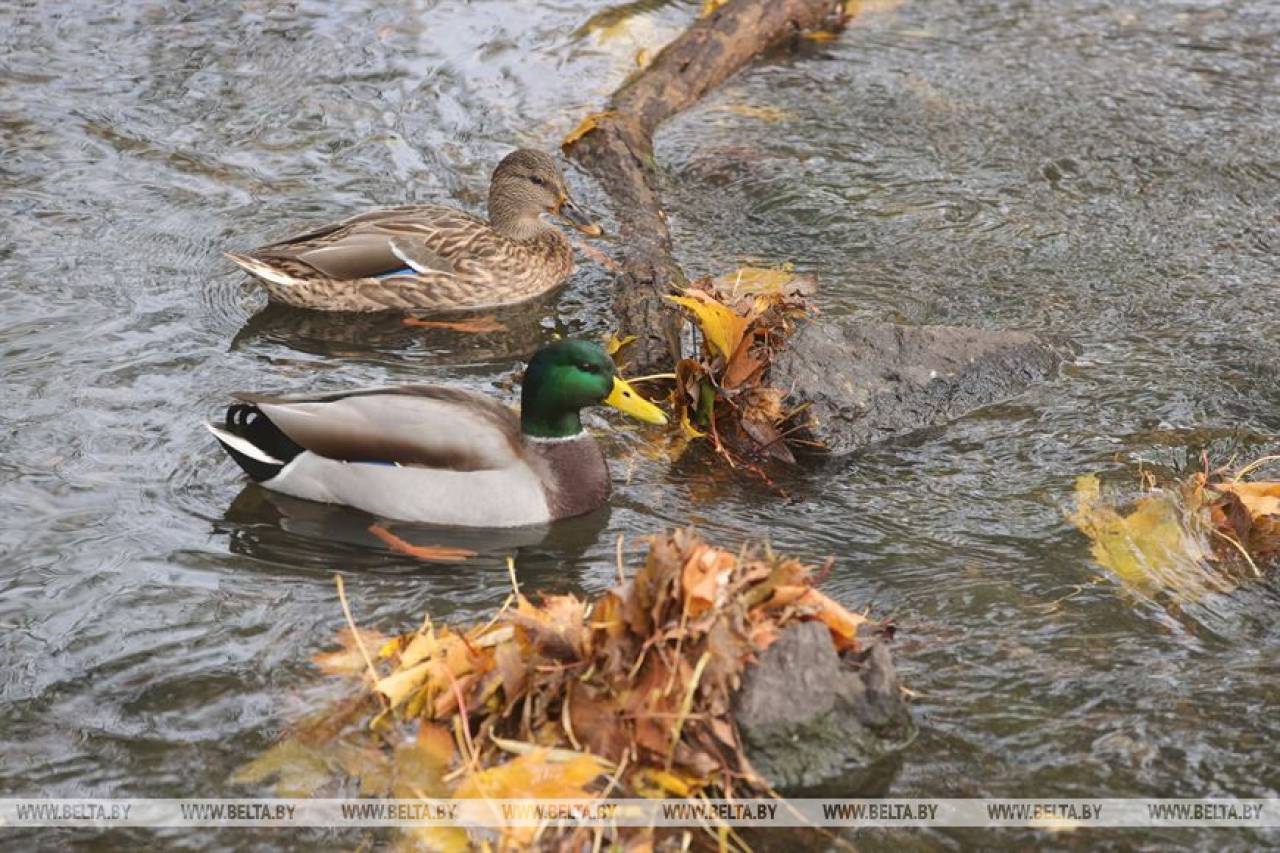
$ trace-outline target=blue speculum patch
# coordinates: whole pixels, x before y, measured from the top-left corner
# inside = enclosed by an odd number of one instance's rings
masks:
[[[379,278],[385,278],[394,276],[409,275],[415,274],[415,270],[410,267],[406,266],[393,270],[378,274],[372,277]]]

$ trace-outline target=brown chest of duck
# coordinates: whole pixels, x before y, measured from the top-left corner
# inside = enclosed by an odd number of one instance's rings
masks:
[[[447,386],[402,386],[318,396],[285,397],[239,393],[220,424],[207,426],[230,456],[262,486],[295,497],[351,506],[385,518],[465,527],[507,527],[538,524],[589,512],[603,505],[609,498],[610,477],[602,452],[581,424],[580,409],[603,403],[649,423],[666,423],[666,415],[617,376],[611,359],[597,343],[563,340],[537,351],[524,374],[520,413],[483,394]]]
[[[506,156],[494,170],[489,188],[489,223],[451,207],[431,204],[409,205],[372,211],[246,252],[225,254],[265,287],[270,299],[301,308],[347,312],[468,310],[515,304],[536,297],[560,285],[573,269],[572,248],[566,237],[546,216],[551,215],[594,237],[602,233],[570,199],[561,169],[548,153],[522,148]]]

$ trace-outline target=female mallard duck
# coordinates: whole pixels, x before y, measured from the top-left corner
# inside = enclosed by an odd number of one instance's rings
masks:
[[[551,212],[585,233],[598,236],[601,232],[570,199],[561,170],[551,155],[523,148],[504,157],[492,175],[489,198],[489,224],[454,208],[437,205],[411,205],[369,212],[242,254],[225,254],[264,285],[271,299],[298,307],[323,310],[361,312],[421,309],[442,311],[491,307],[526,301],[558,286],[573,269],[571,244],[557,228],[542,217]]]
[[[206,425],[233,459],[262,486],[296,497],[352,506],[375,515],[411,521],[470,527],[505,527],[543,523],[588,512],[605,504],[610,492],[610,476],[602,453],[580,423],[580,408],[603,403],[649,423],[666,423],[666,416],[615,374],[613,362],[598,344],[563,340],[540,349],[530,362],[523,379],[520,413],[480,393],[442,386],[407,386],[307,397],[276,397],[241,393],[227,410],[224,426]]]

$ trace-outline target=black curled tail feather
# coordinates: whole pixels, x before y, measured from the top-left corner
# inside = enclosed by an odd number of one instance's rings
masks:
[[[273,478],[291,461],[305,449],[292,440],[273,423],[256,405],[238,403],[229,406],[226,412],[223,429],[228,433],[246,442],[264,458],[257,458],[231,444],[215,433],[224,449],[253,480],[260,482]]]

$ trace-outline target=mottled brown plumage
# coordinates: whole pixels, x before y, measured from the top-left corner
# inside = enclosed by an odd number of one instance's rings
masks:
[[[542,217],[553,213],[588,234],[601,233],[569,199],[562,172],[553,158],[543,152],[521,149],[506,156],[494,171],[490,186],[488,223],[459,210],[439,205],[409,205],[369,212],[241,254],[226,255],[262,283],[271,299],[298,307],[330,311],[447,310],[477,309],[517,303],[536,297],[559,285],[573,269],[571,245],[561,231]]]

